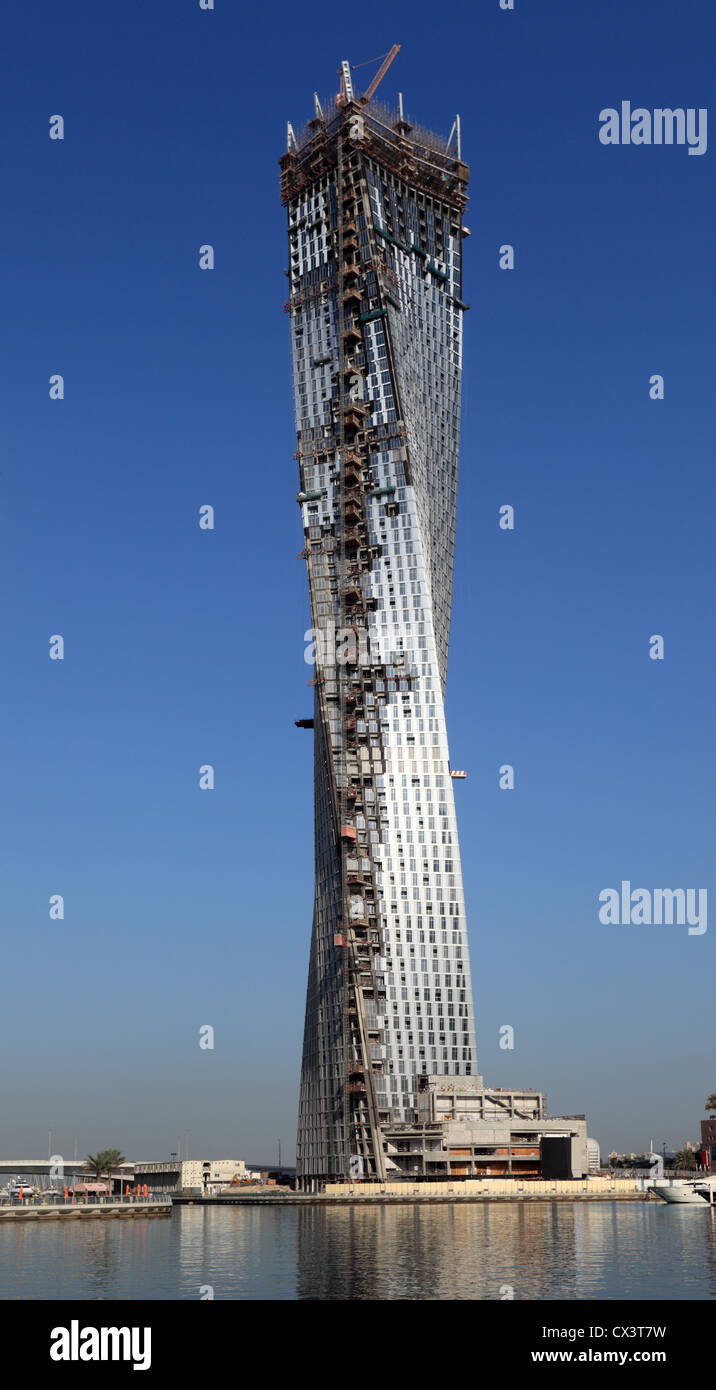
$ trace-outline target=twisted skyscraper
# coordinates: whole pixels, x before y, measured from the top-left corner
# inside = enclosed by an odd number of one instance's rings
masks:
[[[341,92],[329,108],[315,97],[314,118],[298,136],[289,125],[281,182],[289,226],[289,284],[301,505],[310,596],[314,677],[316,883],[301,1079],[297,1172],[302,1187],[347,1175],[384,1179],[394,1168],[401,1127],[416,1124],[420,1077],[477,1075],[471,982],[458,839],[443,705],[448,655],[456,514],[462,350],[462,219],[469,171],[461,159],[459,118],[448,141],[418,127],[374,101],[354,95],[348,63],[342,64]]]

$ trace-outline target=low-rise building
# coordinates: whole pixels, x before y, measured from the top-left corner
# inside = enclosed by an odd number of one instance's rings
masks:
[[[135,1163],[135,1181],[144,1184],[152,1191],[192,1192],[198,1195],[212,1195],[223,1188],[233,1186],[248,1180],[249,1176],[245,1161],[236,1159],[222,1160],[186,1160]]]
[[[585,1115],[548,1116],[543,1094],[533,1091],[484,1087],[481,1077],[430,1075],[419,1078],[417,1116],[413,1124],[386,1124],[383,1129],[389,1178],[422,1176],[440,1178],[494,1176],[577,1178],[589,1173]]]
[[[711,1116],[701,1122],[701,1144],[702,1152],[700,1156],[700,1161],[709,1173],[716,1172],[716,1116]]]

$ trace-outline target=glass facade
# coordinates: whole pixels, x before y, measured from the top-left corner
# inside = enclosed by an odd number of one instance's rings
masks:
[[[351,102],[310,126],[281,160],[283,197],[288,210],[293,377],[303,522],[316,664],[314,675],[316,881],[300,1095],[297,1173],[302,1185],[340,1176],[386,1177],[382,1126],[415,1121],[419,1075],[475,1075],[477,1068],[471,983],[458,837],[443,704],[448,660],[457,492],[462,354],[462,219],[468,168],[436,138],[372,103]]]

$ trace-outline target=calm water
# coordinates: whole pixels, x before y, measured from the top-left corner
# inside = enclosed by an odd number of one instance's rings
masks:
[[[0,1226],[0,1297],[4,1299],[110,1299],[163,1300],[200,1299],[202,1286],[212,1286],[216,1300],[388,1299],[411,1300],[501,1299],[512,1287],[515,1299],[716,1299],[716,1210],[649,1204],[517,1204],[349,1209],[177,1208],[170,1219]]]

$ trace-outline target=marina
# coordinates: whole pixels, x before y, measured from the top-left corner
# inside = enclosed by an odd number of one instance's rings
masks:
[[[716,1178],[701,1177],[693,1180],[667,1180],[653,1184],[649,1189],[652,1194],[669,1204],[702,1207],[706,1205],[713,1207],[716,1200]]]

